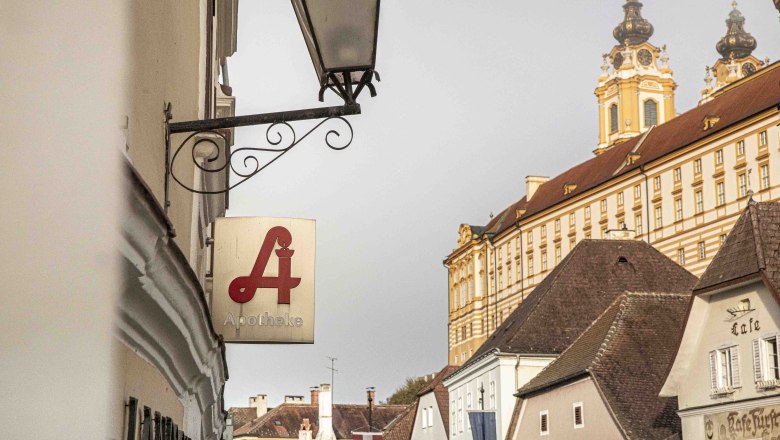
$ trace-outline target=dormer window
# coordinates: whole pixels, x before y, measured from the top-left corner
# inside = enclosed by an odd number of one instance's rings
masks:
[[[640,158],[640,154],[636,152],[630,152],[626,157],[626,166],[628,166],[632,165],[637,162]]]
[[[712,128],[719,122],[720,118],[719,116],[715,115],[707,115],[704,119],[704,125],[703,130],[706,131]]]
[[[577,184],[573,183],[567,183],[565,184],[564,185],[564,195],[569,195],[577,188]]]

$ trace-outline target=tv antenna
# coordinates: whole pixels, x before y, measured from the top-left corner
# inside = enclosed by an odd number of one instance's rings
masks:
[[[331,394],[332,402],[335,403],[335,399],[333,398],[334,394],[334,385],[335,375],[338,371],[335,367],[335,363],[338,359],[335,357],[330,356],[325,356],[330,360],[331,364],[331,367],[325,367],[331,371]]]

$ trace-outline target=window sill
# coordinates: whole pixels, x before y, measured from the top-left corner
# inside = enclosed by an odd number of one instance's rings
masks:
[[[737,388],[729,387],[724,387],[720,388],[712,389],[710,395],[711,398],[718,398],[727,396],[732,394],[736,392]]]
[[[775,389],[780,387],[780,380],[776,379],[772,380],[757,381],[756,385],[757,389],[761,391],[766,390],[770,390]]]

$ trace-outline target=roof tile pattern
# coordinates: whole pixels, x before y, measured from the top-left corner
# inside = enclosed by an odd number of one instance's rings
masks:
[[[740,217],[727,237],[725,242],[708,267],[696,287],[697,292],[707,291],[727,283],[764,272],[777,291],[780,286],[780,203],[759,203],[751,202]]]
[[[625,240],[582,240],[569,254],[529,295],[496,330],[464,365],[468,366],[484,355],[494,350],[508,353],[525,354],[559,354],[581,335],[584,330],[612,304],[614,300],[627,291],[655,291],[675,293],[689,293],[697,281],[696,277],[645,242]]]
[[[319,429],[318,420],[319,409],[317,405],[305,404],[285,404],[277,406],[262,416],[234,431],[234,437],[285,438],[298,438],[298,432],[304,418],[308,418],[312,426],[313,436],[316,436]],[[368,405],[358,405],[336,404],[333,407],[333,429],[338,439],[352,439],[351,432],[368,430]],[[373,409],[373,425],[374,429],[382,430],[408,407],[405,405],[376,405]]]
[[[490,221],[486,228],[487,234],[499,234],[516,224],[516,210],[521,208],[526,210],[521,218],[527,218],[606,183],[613,178],[635,170],[666,155],[695,143],[731,125],[764,111],[780,105],[780,62],[775,62],[754,75],[734,84],[718,94],[710,101],[692,109],[643,134],[616,145],[602,154],[575,166],[540,186],[530,201],[524,198],[511,205]],[[715,127],[705,130],[704,117],[716,115],[720,118]],[[633,151],[639,154],[639,159],[630,165],[626,164],[626,155]],[[571,193],[565,194],[563,185],[572,183],[578,185]]]
[[[676,344],[683,330],[685,318],[691,298],[690,294],[629,293],[619,297],[566,351],[519,391],[518,396],[529,398],[577,377],[588,375],[595,381],[604,401],[619,422],[619,427],[628,439],[666,439],[681,432],[680,418],[676,415],[677,407],[676,399],[658,397],[666,372],[676,353]]]
[[[416,416],[419,400],[405,408],[404,412],[403,412],[387,425],[383,431],[383,440],[410,440],[416,419]]]
[[[240,428],[253,420],[257,417],[257,409],[253,407],[232,407],[228,409],[228,413],[232,418],[233,427],[234,431]]]

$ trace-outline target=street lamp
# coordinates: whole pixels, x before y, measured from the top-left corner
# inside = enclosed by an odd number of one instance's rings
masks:
[[[348,104],[352,104],[364,87],[368,87],[372,97],[377,94],[371,82],[375,74],[375,68],[380,0],[291,0],[320,84],[320,102],[326,89],[331,89]]]
[[[372,97],[376,95],[372,79],[379,80],[375,67],[380,0],[292,0],[292,6],[297,17],[320,84],[319,100],[323,102],[325,90],[331,90],[344,100],[344,105],[232,117],[178,122],[172,122],[172,108],[169,102],[165,107],[165,165],[164,210],[170,206],[170,182],[171,178],[187,191],[200,194],[223,194],[245,182],[265,169],[326,123],[335,120],[339,121],[348,132],[344,138],[338,129],[332,128],[325,132],[324,140],[329,149],[342,150],[352,143],[353,129],[344,116],[361,114],[361,108],[355,101],[363,89],[368,88]],[[196,167],[204,173],[225,173],[225,188],[209,189],[196,188],[176,176],[173,165],[177,158],[189,156]],[[225,131],[239,126],[269,125],[266,131],[267,147],[246,147],[231,150]],[[304,133],[297,133],[290,122],[313,119],[323,119]],[[172,134],[188,134],[174,151],[171,147]],[[179,154],[188,141],[191,146],[191,154]],[[232,183],[227,179],[231,171],[238,178]],[[210,145],[204,158],[203,145]],[[269,160],[261,160],[260,155],[270,156]]]

